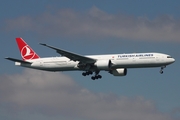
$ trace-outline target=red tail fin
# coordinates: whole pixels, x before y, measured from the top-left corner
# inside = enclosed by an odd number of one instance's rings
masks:
[[[16,41],[18,45],[21,55],[23,60],[29,60],[36,59],[40,58],[28,44],[21,38],[16,38]]]

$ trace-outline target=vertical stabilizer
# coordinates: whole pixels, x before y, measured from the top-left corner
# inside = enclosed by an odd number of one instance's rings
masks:
[[[23,60],[29,60],[36,59],[40,58],[30,46],[21,38],[16,38],[16,41],[19,48],[20,52],[21,55]]]

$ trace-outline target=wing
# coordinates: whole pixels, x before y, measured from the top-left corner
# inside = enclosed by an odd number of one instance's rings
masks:
[[[39,44],[50,48],[56,50],[57,53],[61,54],[61,55],[66,57],[70,59],[70,60],[77,61],[84,63],[95,63],[96,61],[96,59],[91,58],[84,56],[74,53],[60,49],[46,44],[41,43]]]
[[[25,63],[27,64],[31,64],[33,63],[29,62],[17,59],[8,57],[4,58],[15,62]]]

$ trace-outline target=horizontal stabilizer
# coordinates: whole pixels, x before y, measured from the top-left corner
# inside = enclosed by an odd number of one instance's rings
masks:
[[[7,59],[11,61],[23,63],[27,64],[31,64],[31,62],[29,62],[17,59],[13,58],[8,57],[4,58]]]

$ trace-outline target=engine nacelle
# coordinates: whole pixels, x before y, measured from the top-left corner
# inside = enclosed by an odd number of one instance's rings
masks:
[[[111,73],[115,76],[126,76],[127,74],[127,69],[125,68],[119,68],[121,69],[116,69],[111,71],[110,73]]]
[[[111,61],[109,60],[98,60],[94,65],[100,70],[109,70],[111,65]]]

